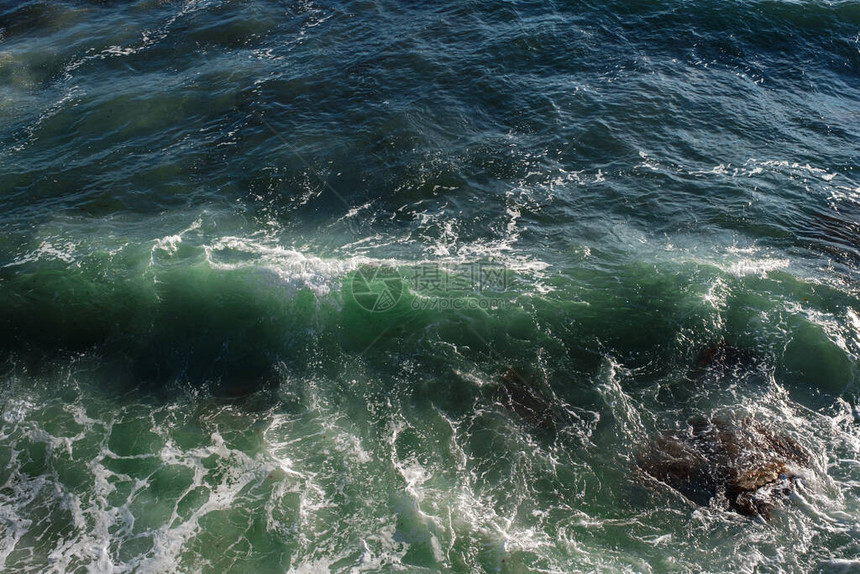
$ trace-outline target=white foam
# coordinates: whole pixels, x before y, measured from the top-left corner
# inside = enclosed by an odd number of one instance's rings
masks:
[[[395,266],[399,262],[392,260],[383,260],[360,256],[345,258],[324,258],[305,254],[295,249],[261,243],[237,237],[226,237],[217,240],[213,244],[204,246],[206,260],[213,269],[226,270],[250,269],[254,268],[267,270],[275,274],[289,289],[290,294],[301,288],[309,288],[318,296],[327,295],[337,284],[337,280],[364,265],[384,265]],[[242,262],[228,262],[224,260],[228,250],[250,256]]]
[[[730,273],[738,277],[742,277],[750,275],[757,275],[765,278],[769,272],[784,269],[790,266],[790,260],[786,258],[761,258],[759,259],[744,259],[730,264],[726,269]]]
[[[189,226],[176,234],[172,234],[156,239],[150,251],[150,265],[155,265],[156,251],[161,251],[168,255],[172,255],[176,253],[180,245],[183,241],[183,236],[200,229],[202,224],[202,218],[198,218]]]
[[[599,378],[601,382],[597,385],[597,389],[611,413],[623,436],[632,444],[644,438],[647,434],[640,414],[640,408],[624,390],[622,386],[622,380],[630,374],[621,364],[614,359],[608,357],[604,359]]]
[[[478,242],[460,247],[453,253],[446,248],[438,248],[436,257],[411,260],[391,258],[377,258],[359,254],[343,257],[322,257],[311,255],[291,247],[239,237],[230,236],[218,239],[203,247],[206,262],[214,269],[227,271],[255,269],[268,271],[275,275],[290,295],[301,289],[310,289],[318,298],[327,295],[339,288],[340,280],[349,273],[364,266],[379,267],[388,267],[405,271],[424,266],[437,266],[441,269],[452,268],[489,261],[504,267],[507,271],[531,275],[533,287],[537,290],[550,291],[549,287],[543,286],[538,279],[551,266],[547,263],[526,257],[511,256],[500,258],[499,253],[508,249],[503,245]],[[171,236],[157,244],[159,248],[170,244]]]
[[[42,260],[56,260],[68,263],[72,263],[76,260],[75,256],[76,246],[73,242],[69,241],[62,242],[47,239],[42,241],[38,248],[26,254],[3,266],[5,268],[23,265],[29,263]]]

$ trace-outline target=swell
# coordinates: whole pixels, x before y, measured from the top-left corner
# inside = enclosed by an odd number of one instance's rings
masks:
[[[0,270],[0,292],[5,302],[0,317],[0,349],[49,369],[59,360],[82,354],[99,358],[130,386],[187,384],[239,395],[276,384],[284,369],[298,373],[338,364],[347,357],[362,356],[383,370],[391,357],[429,356],[442,370],[463,368],[462,360],[491,364],[502,373],[509,366],[534,367],[541,356],[552,355],[553,387],[571,401],[608,355],[635,369],[643,383],[686,371],[700,351],[724,339],[749,350],[777,369],[788,388],[839,396],[853,380],[853,364],[858,354],[856,338],[851,335],[853,296],[838,285],[786,273],[792,261],[765,253],[730,252],[709,261],[697,258],[695,250],[640,252],[635,255],[601,253],[601,259],[556,265],[551,274],[532,263],[508,260],[504,285],[491,292],[472,289],[438,292],[415,279],[421,273],[455,274],[487,262],[480,259],[379,260],[365,256],[319,257],[293,249],[235,237],[198,242],[194,230],[157,241],[149,250],[126,247],[109,254],[98,248],[93,255],[71,255],[44,243],[34,261],[21,261]],[[391,269],[398,279],[392,307],[370,312],[364,280],[381,269]],[[372,279],[371,289],[383,289],[382,279]]]

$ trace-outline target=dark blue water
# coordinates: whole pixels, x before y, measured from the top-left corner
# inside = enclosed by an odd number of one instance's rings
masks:
[[[448,2],[151,0],[134,2],[0,2],[0,564],[5,571],[199,571],[786,572],[860,569],[860,416],[857,411],[860,344],[860,3],[771,1]],[[811,453],[767,518],[740,516],[721,495],[694,501],[675,485],[644,477],[636,458],[663,431],[688,428],[697,417],[755,421]]]

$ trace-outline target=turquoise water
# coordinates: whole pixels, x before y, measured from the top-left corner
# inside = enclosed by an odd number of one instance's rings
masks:
[[[860,374],[860,2],[846,1],[473,2],[144,0],[136,2],[0,2],[0,569],[32,572],[393,572],[747,572],[860,571]],[[809,468],[768,520],[739,516],[718,504],[700,505],[638,473],[635,454],[662,430],[683,428],[691,416],[752,416],[811,451]],[[519,372],[538,406],[503,400],[507,370]],[[700,358],[716,348],[733,348],[744,360],[710,369]]]

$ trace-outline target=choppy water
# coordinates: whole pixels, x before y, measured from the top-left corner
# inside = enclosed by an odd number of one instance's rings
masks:
[[[860,2],[779,0],[610,2],[321,0],[143,1],[133,2],[1,2],[0,25],[0,564],[5,571],[221,571],[696,572],[860,571],[860,374]],[[693,503],[671,489],[644,482],[634,467],[635,451],[662,429],[680,428],[690,416],[746,413],[792,437],[813,453],[812,467],[768,522]],[[513,366],[552,404],[551,429],[499,399],[499,382]],[[733,369],[700,369],[696,358],[723,341],[754,358]]]

